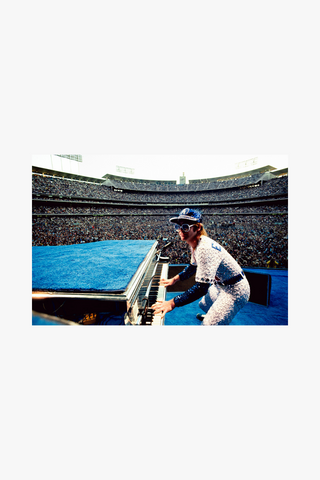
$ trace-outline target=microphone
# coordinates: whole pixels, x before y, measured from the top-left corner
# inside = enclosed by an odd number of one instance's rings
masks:
[[[169,257],[161,257],[163,250],[164,250],[173,243],[171,242],[169,242],[160,250],[161,249],[157,250],[156,254],[159,255],[159,260],[160,258],[163,259],[167,259],[168,261]]]

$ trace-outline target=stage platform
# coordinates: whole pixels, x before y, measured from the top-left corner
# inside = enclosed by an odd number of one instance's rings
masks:
[[[157,254],[156,249],[158,242],[149,240],[130,240],[116,241],[111,240],[91,243],[60,246],[42,246],[32,248],[32,325],[43,325],[68,324],[71,322],[85,324],[112,325],[133,324],[137,323],[141,297],[143,297],[149,272],[155,270]]]
[[[229,325],[235,326],[244,325],[288,325],[288,270],[245,268],[245,272],[259,273],[271,276],[271,287],[270,302],[268,307],[263,305],[248,302],[244,308],[240,311]],[[197,320],[196,313],[203,313],[199,306],[199,299],[191,304],[175,309],[166,315],[165,320],[165,325],[201,325],[201,321]],[[183,292],[167,292],[166,299],[168,300]]]
[[[98,242],[72,245],[56,246],[46,246],[32,247],[32,291],[63,292],[92,292],[96,293],[100,292],[107,293],[125,291],[139,266],[155,243],[151,240],[124,240],[120,241],[110,240]]]

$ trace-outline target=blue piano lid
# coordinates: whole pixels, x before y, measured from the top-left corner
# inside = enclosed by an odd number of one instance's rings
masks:
[[[109,240],[105,241],[82,244],[57,246],[46,246],[32,247],[32,289],[36,291],[73,291],[102,292],[125,291],[136,271],[154,244],[155,240]]]

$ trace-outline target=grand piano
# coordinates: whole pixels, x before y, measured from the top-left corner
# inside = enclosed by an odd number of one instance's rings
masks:
[[[163,326],[166,320],[159,315],[154,315],[151,305],[159,300],[165,300],[166,288],[158,285],[161,278],[168,278],[169,258],[163,256],[162,251],[157,248],[159,242],[150,240],[125,240],[119,241],[112,240],[84,244],[57,246],[32,247],[32,325],[142,325]]]

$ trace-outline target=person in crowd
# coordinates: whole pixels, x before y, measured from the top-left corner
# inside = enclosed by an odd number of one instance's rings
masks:
[[[198,306],[207,314],[198,317],[206,325],[228,325],[242,307],[248,302],[250,294],[249,284],[241,268],[234,258],[217,242],[208,237],[202,223],[201,213],[194,209],[184,208],[179,216],[170,219],[179,233],[180,239],[189,245],[191,252],[191,263],[178,275],[170,279],[161,279],[159,284],[167,287],[179,281],[189,278],[195,273],[196,283],[185,292],[167,301],[159,301],[152,305],[155,314],[163,316],[177,307],[181,307],[202,298]]]

